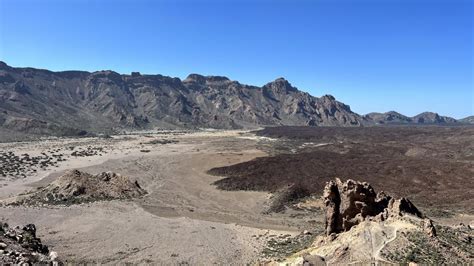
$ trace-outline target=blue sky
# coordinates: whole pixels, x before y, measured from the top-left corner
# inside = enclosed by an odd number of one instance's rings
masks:
[[[395,110],[410,116],[428,110],[459,118],[474,114],[473,61],[473,1],[467,0],[279,0],[232,0],[228,1],[142,0],[92,0],[0,0],[0,59],[13,66],[27,66],[57,70],[94,70],[111,69],[124,74],[133,71],[184,78],[190,73],[223,75],[246,84],[262,85],[279,77],[285,77],[295,86],[316,96],[330,93],[359,113]]]

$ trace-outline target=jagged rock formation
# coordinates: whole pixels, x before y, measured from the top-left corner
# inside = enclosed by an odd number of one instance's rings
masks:
[[[450,117],[444,116],[440,116],[439,114],[430,112],[425,112],[417,115],[413,117],[406,116],[394,111],[383,113],[370,113],[363,116],[369,121],[371,121],[376,124],[448,124],[459,123],[456,119]]]
[[[36,235],[36,228],[34,224],[29,224],[23,227],[10,228],[7,223],[0,223],[0,264],[5,265],[11,264],[20,265],[43,264],[52,264],[53,262],[57,262],[57,254],[54,252],[49,253],[48,247],[42,244],[40,239]]]
[[[133,182],[127,177],[110,172],[105,172],[95,175],[75,170],[73,170],[66,173],[47,186],[26,194],[20,195],[14,198],[5,201],[6,204],[11,205],[23,204],[26,205],[49,204],[57,204],[66,205],[103,200],[122,199],[127,199],[139,197],[145,195],[146,191],[140,187],[137,181]]]
[[[317,98],[297,89],[284,79],[280,78],[261,87],[244,85],[225,77],[191,74],[185,80],[158,75],[147,75],[134,72],[129,75],[122,75],[112,71],[99,71],[95,72],[73,71],[55,72],[31,68],[14,68],[0,61],[0,124],[3,128],[39,134],[47,133],[66,134],[77,134],[84,131],[93,132],[100,132],[134,128],[177,127],[243,128],[264,125],[357,126],[365,123],[365,119],[351,111],[349,106],[339,102],[329,95]]]
[[[369,183],[350,180],[343,182],[338,179],[327,183],[323,197],[326,213],[326,234],[317,236],[311,246],[288,257],[282,264],[289,265],[308,265],[312,262],[322,265],[373,264],[384,263],[407,264],[411,262],[426,264],[472,264],[473,260],[472,242],[473,232],[472,228],[462,225],[457,228],[436,225],[436,229],[431,220],[427,218],[406,198],[394,199],[382,192],[376,193]]]
[[[323,196],[323,200],[326,207],[326,235],[348,231],[354,226],[371,217],[377,218],[382,221],[391,216],[400,216],[404,214],[410,214],[423,219],[421,212],[406,198],[396,199],[386,195],[384,192],[376,193],[369,183],[363,182],[358,182],[350,179],[344,182],[339,179],[327,183],[324,189]]]

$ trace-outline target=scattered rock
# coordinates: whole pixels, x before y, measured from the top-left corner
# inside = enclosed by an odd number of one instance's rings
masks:
[[[154,139],[156,140],[152,140],[145,143],[140,143],[143,144],[162,144],[160,145],[169,144],[178,143],[178,141],[177,140],[161,139]]]

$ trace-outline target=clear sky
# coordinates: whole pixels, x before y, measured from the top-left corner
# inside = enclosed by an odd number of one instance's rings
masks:
[[[285,77],[295,86],[316,96],[330,93],[359,113],[395,110],[410,116],[428,110],[459,118],[474,114],[473,55],[473,0],[275,0],[220,0],[158,0],[154,1],[140,0],[0,0],[0,59],[13,66],[27,66],[57,70],[94,70],[111,69],[124,74],[133,71],[184,78],[190,73],[210,75],[223,75],[246,84],[262,85],[279,77]]]

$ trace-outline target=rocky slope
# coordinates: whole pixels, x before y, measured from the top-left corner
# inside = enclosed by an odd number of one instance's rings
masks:
[[[364,118],[376,124],[453,124],[459,122],[455,119],[450,117],[444,116],[440,116],[439,114],[430,112],[424,112],[417,115],[413,117],[409,117],[401,114],[394,111],[383,113],[370,113],[365,115]]]
[[[244,85],[225,77],[191,74],[184,80],[158,75],[142,75],[136,71],[129,75],[122,75],[112,71],[99,71],[95,72],[73,71],[55,72],[31,68],[14,68],[0,61],[0,125],[3,130],[13,130],[37,134],[73,135],[135,128],[176,127],[248,128],[264,125],[357,126],[367,123],[365,118],[351,111],[350,107],[338,101],[329,95],[318,98],[300,91],[284,79],[280,78],[261,87]]]
[[[56,204],[64,205],[77,204],[85,202],[90,202],[102,200],[123,199],[127,199],[139,197],[145,195],[146,191],[136,182],[132,182],[128,177],[110,172],[104,172],[96,175],[92,175],[78,170],[72,170],[67,172],[49,185],[27,193],[8,199],[3,202],[6,205],[36,205],[43,204],[58,205]]]

